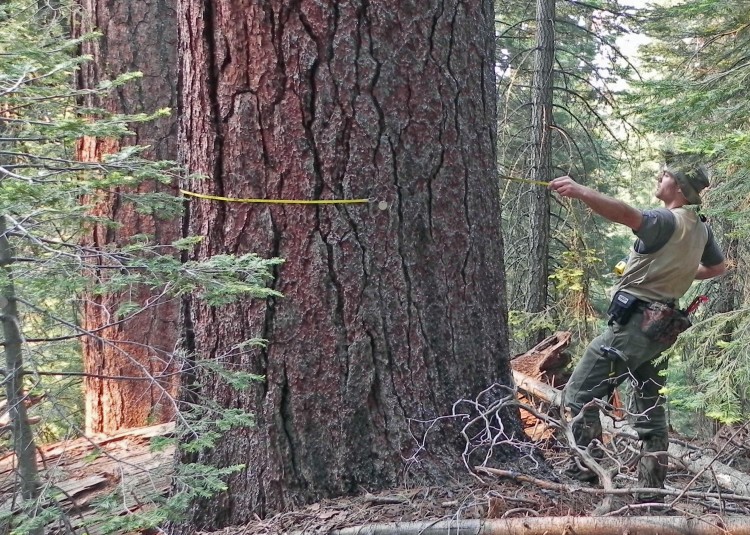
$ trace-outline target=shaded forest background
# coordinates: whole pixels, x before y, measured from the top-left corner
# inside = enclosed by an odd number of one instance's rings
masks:
[[[748,98],[750,10],[735,2],[705,0],[632,6],[614,2],[537,2],[405,3],[396,10],[386,2],[323,6],[158,0],[115,4],[89,0],[73,3],[0,2],[0,284],[5,361],[0,446],[17,454],[18,501],[0,516],[13,533],[41,533],[46,522],[60,522],[54,487],[39,477],[35,445],[171,421],[177,422],[180,465],[170,499],[155,498],[159,513],[113,520],[112,532],[171,522],[186,529],[234,524],[326,497],[443,478],[464,470],[461,442],[447,417],[459,399],[501,399],[512,382],[508,361],[554,330],[570,330],[579,349],[601,328],[614,266],[627,252],[633,237],[533,183],[564,175],[640,206],[652,206],[656,172],[664,150],[698,153],[712,170],[703,208],[726,255],[731,272],[718,280],[696,284],[686,298],[709,295],[696,323],[670,351],[669,394],[672,426],[687,436],[712,437],[721,426],[742,427],[749,421],[748,294],[746,282],[750,149]],[[525,455],[511,439],[520,432],[517,414],[511,410],[499,414],[499,432],[509,439],[490,452],[499,464],[512,464]],[[233,198],[345,200],[370,199],[361,205],[258,205],[188,197],[179,191]]]

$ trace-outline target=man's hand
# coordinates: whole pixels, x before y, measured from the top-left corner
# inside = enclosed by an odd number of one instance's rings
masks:
[[[583,199],[586,195],[586,191],[591,189],[579,184],[569,176],[562,176],[553,180],[549,183],[548,188],[556,192],[562,196],[579,199]]]

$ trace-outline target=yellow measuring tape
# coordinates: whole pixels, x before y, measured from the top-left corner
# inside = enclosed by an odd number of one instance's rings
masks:
[[[500,175],[500,178],[517,182],[538,185],[543,186],[547,186],[551,183],[547,181],[541,181],[522,178],[504,175]]]
[[[273,204],[289,204],[312,205],[341,204],[362,204],[371,202],[368,198],[356,199],[331,199],[309,200],[279,199],[236,198],[218,196],[198,193],[180,189],[179,191],[184,195],[202,199],[229,202],[246,203]],[[548,186],[549,182],[509,176],[500,174],[500,178],[513,181],[530,184],[544,186]]]
[[[229,202],[248,203],[279,204],[306,204],[311,205],[334,204],[357,204],[368,203],[370,199],[328,200],[297,200],[283,199],[279,200],[275,199],[232,198],[212,195],[202,194],[180,189],[179,191],[184,195],[209,200],[213,200]]]

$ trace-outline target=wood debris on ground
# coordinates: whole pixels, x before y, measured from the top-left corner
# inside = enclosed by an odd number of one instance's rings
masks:
[[[563,331],[554,333],[525,353],[516,356],[511,359],[511,366],[514,371],[552,386],[563,384],[567,381],[566,370],[571,361],[570,355],[566,350],[570,344],[571,334]],[[548,439],[553,435],[554,431],[528,411],[521,409],[521,416],[524,429],[531,439],[535,441]],[[518,397],[523,403],[533,405],[534,401],[520,392]]]
[[[37,447],[37,456],[41,480],[46,487],[44,491],[45,499],[55,502],[66,513],[68,525],[49,526],[45,533],[86,533],[93,535],[101,532],[98,526],[103,521],[95,506],[96,502],[109,497],[114,505],[108,506],[109,515],[122,515],[152,507],[154,497],[166,495],[169,491],[174,463],[174,445],[170,444],[157,451],[151,448],[151,438],[166,437],[174,432],[174,423],[164,424],[126,430],[113,435],[96,435]],[[16,459],[14,454],[7,454],[0,458],[0,513],[13,511],[19,500],[15,467]]]

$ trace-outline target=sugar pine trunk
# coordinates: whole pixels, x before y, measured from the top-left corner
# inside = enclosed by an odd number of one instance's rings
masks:
[[[209,177],[184,184],[195,192],[238,198],[279,199],[370,199],[366,204],[308,206],[191,200],[190,232],[206,237],[194,254],[201,259],[219,254],[252,252],[285,259],[272,285],[285,297],[214,308],[195,300],[187,320],[194,355],[264,376],[265,380],[239,393],[211,376],[198,377],[194,391],[227,407],[242,407],[256,414],[257,427],[228,433],[215,449],[191,460],[222,466],[241,463],[247,468],[229,480],[228,492],[194,506],[190,523],[197,528],[237,523],[325,497],[380,489],[404,483],[405,461],[418,449],[416,439],[426,426],[413,422],[448,415],[455,400],[473,397],[492,383],[510,384],[503,263],[496,162],[493,3],[489,1],[322,2],[181,0],[179,7],[183,88],[181,158],[189,170]],[[414,472],[438,480],[456,467],[462,446],[451,432],[429,435],[430,462]],[[265,348],[237,348],[239,343],[257,335],[269,341]],[[502,413],[508,435],[519,430],[516,414]],[[499,457],[515,455],[511,447],[496,450]]]

